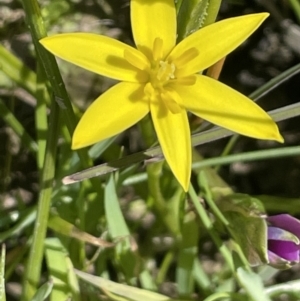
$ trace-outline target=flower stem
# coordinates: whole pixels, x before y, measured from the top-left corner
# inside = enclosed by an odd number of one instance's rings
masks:
[[[220,252],[223,256],[228,265],[232,272],[234,272],[234,267],[232,258],[231,253],[224,243],[222,241],[215,230],[213,224],[210,219],[208,215],[203,207],[200,203],[197,195],[191,183],[188,191],[189,195],[202,222],[215,244],[218,248]]]
[[[59,130],[58,116],[59,112],[57,104],[53,98],[51,106],[51,110],[49,122],[49,127],[47,140],[45,156],[41,177],[41,186],[38,203],[37,214],[33,235],[33,239],[25,272],[23,288],[22,301],[30,301],[36,291],[40,279],[40,275],[44,246],[44,241],[46,233],[49,212],[51,201],[52,188],[55,172],[55,163],[57,147],[57,143]]]

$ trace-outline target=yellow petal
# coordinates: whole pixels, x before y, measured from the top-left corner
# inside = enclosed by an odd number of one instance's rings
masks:
[[[155,39],[158,38],[162,39],[163,43],[163,58],[170,53],[176,42],[176,34],[177,30],[176,25],[176,11],[174,3],[174,0],[162,0],[158,1],[148,0],[131,0],[131,22],[133,34],[136,46],[140,50],[150,59],[152,59],[151,55],[153,48]]]
[[[244,16],[226,19],[224,20],[205,27],[192,34],[179,43],[170,54],[170,59],[175,60],[183,55],[187,51],[192,48],[196,48],[199,52],[199,55],[188,62],[180,74],[182,76],[193,74],[203,70],[212,65],[231,52],[246,40],[260,25],[267,17],[269,13],[260,13],[258,14],[252,14]]]
[[[163,102],[156,103],[152,102],[150,104],[150,109],[155,129],[164,155],[173,173],[185,191],[187,191],[189,186],[191,170],[191,146],[190,131],[186,111],[182,108],[180,113],[172,114],[166,107]]]
[[[142,71],[140,71],[125,60],[124,55],[125,50],[131,53],[137,52],[140,57],[138,50],[119,41],[105,36],[87,33],[66,33],[43,38],[40,42],[45,48],[55,55],[65,60],[88,70],[117,80],[134,82],[143,81],[142,76],[143,76]]]
[[[91,145],[104,139],[108,138],[117,134],[133,125],[145,116],[149,111],[149,105],[147,101],[143,101],[144,93],[143,88],[140,84],[123,82],[114,86],[94,101],[81,118],[74,132],[72,142],[72,149],[76,149]]]
[[[181,104],[194,114],[215,124],[241,134],[255,138],[262,139],[276,140],[283,143],[283,139],[280,134],[276,125],[269,115],[250,99],[233,89],[215,80],[205,76],[198,75],[196,84],[192,86],[176,86],[176,91],[181,96],[183,103]]]

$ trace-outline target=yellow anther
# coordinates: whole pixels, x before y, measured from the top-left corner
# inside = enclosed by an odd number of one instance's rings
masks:
[[[140,70],[146,70],[150,68],[150,64],[147,58],[141,52],[137,51],[132,51],[125,49],[124,52],[124,57],[127,62],[133,66]]]
[[[183,77],[181,78],[177,78],[175,84],[178,85],[183,85],[190,86],[195,84],[197,79],[196,75],[192,75],[190,76]]]
[[[150,101],[152,101],[156,99],[155,95],[158,94],[155,91],[155,90],[149,81],[145,86],[144,88],[144,92],[146,96],[147,96]]]
[[[182,109],[181,108],[180,106],[173,97],[174,95],[168,91],[165,91],[160,95],[162,100],[168,109],[174,114],[180,113]]]
[[[177,58],[175,58],[172,60],[172,58],[170,58],[179,70],[181,68],[186,64],[188,63],[199,55],[199,51],[195,48],[194,47],[187,50],[183,53]]]

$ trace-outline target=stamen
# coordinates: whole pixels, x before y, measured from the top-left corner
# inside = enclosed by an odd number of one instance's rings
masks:
[[[177,100],[181,101],[181,99],[179,95],[173,90],[164,90],[163,94],[162,92],[161,94],[161,98],[164,102],[168,109],[174,114],[180,113],[182,110],[182,109],[178,103]]]
[[[173,82],[177,85],[183,85],[190,86],[195,84],[197,80],[197,79],[196,75],[191,75],[189,76],[184,77],[180,78],[177,78],[175,82]]]
[[[137,51],[132,51],[125,49],[124,52],[124,57],[127,62],[133,66],[140,70],[146,70],[150,68],[150,65],[148,60],[141,52]]]
[[[161,59],[163,54],[163,40],[160,38],[155,38],[153,45],[153,59],[156,61]]]
[[[155,98],[155,90],[151,84],[151,83],[148,82],[145,86],[144,88],[144,92],[147,97],[148,97],[151,102],[152,99],[152,102]]]
[[[183,53],[177,58],[175,58],[172,60],[175,64],[178,69],[182,68],[186,64],[195,58],[199,55],[199,51],[194,47],[187,50]]]

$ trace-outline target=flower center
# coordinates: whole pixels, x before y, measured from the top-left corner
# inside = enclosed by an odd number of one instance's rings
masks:
[[[124,51],[124,57],[131,65],[148,74],[148,79],[140,82],[146,82],[144,91],[149,100],[154,102],[158,102],[162,101],[172,113],[177,113],[181,112],[181,106],[180,108],[181,99],[177,92],[172,87],[174,83],[184,85],[193,85],[196,80],[196,75],[186,76],[180,76],[180,72],[186,63],[193,59],[198,55],[198,51],[194,48],[191,48],[186,51],[180,56],[176,58],[171,58],[167,57],[166,60],[163,56],[163,40],[160,38],[156,38],[153,43],[152,58],[149,60],[142,52]]]
[[[175,74],[174,74],[176,69],[175,64],[167,62],[167,61],[160,60],[158,61],[153,61],[152,66],[152,67],[149,72],[149,81],[153,87],[154,89],[158,89],[159,90],[163,89],[165,85],[167,85],[170,80],[174,80],[175,78]]]
[[[159,38],[154,39],[153,50],[152,54],[153,56],[151,63],[151,66],[149,72],[149,81],[153,87],[154,89],[158,89],[159,90],[163,89],[165,85],[167,85],[170,80],[174,80],[175,79],[175,75],[176,67],[174,63],[163,60],[162,55],[163,57],[163,40]]]

